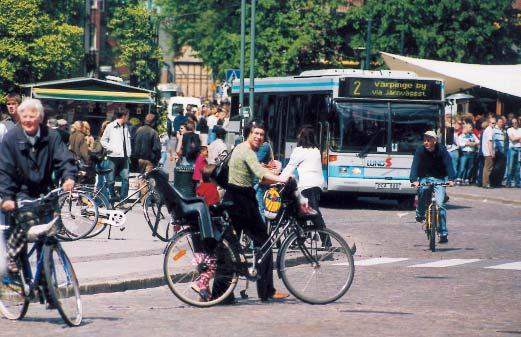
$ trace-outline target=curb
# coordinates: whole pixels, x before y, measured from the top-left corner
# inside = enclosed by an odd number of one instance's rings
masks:
[[[459,197],[461,198],[474,200],[489,201],[493,201],[508,204],[517,205],[521,205],[521,200],[512,200],[504,198],[493,197],[485,196],[480,196],[472,194],[460,193],[449,192],[449,196]]]
[[[129,290],[136,290],[149,288],[153,288],[163,286],[167,284],[164,276],[157,276],[153,277],[150,277],[134,279],[124,280],[117,282],[96,283],[92,283],[83,285],[80,284],[80,295],[91,295],[95,294],[106,293],[123,292]]]

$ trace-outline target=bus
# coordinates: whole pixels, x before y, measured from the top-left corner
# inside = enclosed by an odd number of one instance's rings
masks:
[[[424,131],[433,130],[444,140],[444,82],[439,79],[418,77],[415,73],[399,71],[374,71],[346,69],[304,71],[297,76],[261,78],[254,79],[254,97],[253,118],[263,120],[268,127],[268,134],[276,159],[286,163],[296,143],[297,132],[302,125],[313,125],[322,156],[323,170],[326,184],[323,191],[349,193],[355,196],[377,196],[381,198],[398,199],[404,208],[413,208],[416,190],[410,187],[409,177],[414,151],[422,142]],[[240,83],[237,79],[232,84],[231,113],[238,116]],[[244,102],[248,102],[249,81],[245,79]]]

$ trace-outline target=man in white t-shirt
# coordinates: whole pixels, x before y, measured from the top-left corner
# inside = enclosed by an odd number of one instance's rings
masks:
[[[485,188],[491,188],[490,181],[490,176],[494,165],[495,151],[493,137],[495,132],[496,118],[491,117],[487,127],[484,131],[482,135],[482,149],[481,149],[484,159],[484,163],[482,181],[482,186]]]
[[[512,126],[507,131],[508,138],[509,142],[509,157],[507,166],[507,170],[506,187],[510,187],[513,179],[516,187],[521,187],[520,171],[521,151],[521,129],[519,126],[519,121],[513,117],[512,122]]]

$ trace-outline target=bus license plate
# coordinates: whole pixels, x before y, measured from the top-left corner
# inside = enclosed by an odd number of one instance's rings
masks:
[[[377,189],[392,189],[397,190],[401,189],[401,183],[375,183],[376,190]]]

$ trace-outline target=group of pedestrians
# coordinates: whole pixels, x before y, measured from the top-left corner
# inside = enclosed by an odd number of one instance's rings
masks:
[[[453,170],[457,173],[456,184],[461,185],[475,184],[484,188],[505,187],[521,187],[520,173],[521,147],[521,116],[516,118],[512,113],[505,116],[496,116],[491,114],[484,120],[482,115],[473,116],[471,113],[454,119],[450,115],[446,115],[446,127],[454,127],[454,137],[451,141],[452,145],[447,145],[447,149],[452,159]]]

